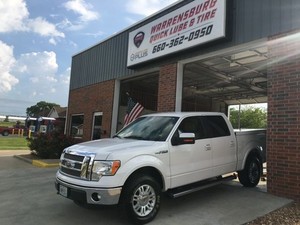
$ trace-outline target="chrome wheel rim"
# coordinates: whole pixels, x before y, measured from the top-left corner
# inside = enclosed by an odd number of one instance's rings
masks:
[[[143,217],[149,215],[153,210],[155,206],[156,200],[156,195],[154,189],[149,185],[143,185],[139,187],[138,187],[134,193],[133,195],[132,202],[132,206],[134,211],[138,216]]]

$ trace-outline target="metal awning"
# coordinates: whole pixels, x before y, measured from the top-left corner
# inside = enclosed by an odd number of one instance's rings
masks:
[[[184,68],[184,80],[183,89],[185,98],[199,96],[209,98],[218,101],[222,101],[229,105],[239,104],[263,103],[267,102],[267,67],[269,59],[267,54],[268,50],[266,46],[260,46],[255,48],[239,51],[235,51],[225,54],[220,55],[186,64]]]

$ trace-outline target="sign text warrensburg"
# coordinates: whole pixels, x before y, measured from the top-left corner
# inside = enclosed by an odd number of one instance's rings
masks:
[[[129,34],[129,42],[127,66],[130,66],[175,52],[214,40],[225,36],[225,0],[196,0],[188,4],[134,31]]]

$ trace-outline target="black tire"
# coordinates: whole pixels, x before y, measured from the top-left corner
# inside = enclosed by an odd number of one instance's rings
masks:
[[[153,178],[149,176],[143,176],[139,177],[135,177],[127,182],[124,187],[122,193],[122,198],[121,203],[124,210],[127,216],[133,223],[138,224],[144,224],[149,222],[153,220],[156,216],[159,210],[160,206],[161,190],[160,186],[157,181]]]
[[[261,177],[262,165],[258,158],[252,156],[248,158],[245,164],[244,170],[238,172],[238,177],[241,184],[246,187],[256,187],[259,182]]]
[[[9,132],[7,131],[3,131],[2,135],[4,136],[8,136],[9,134]]]

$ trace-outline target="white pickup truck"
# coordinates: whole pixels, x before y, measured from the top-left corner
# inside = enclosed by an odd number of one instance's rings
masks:
[[[236,171],[241,184],[247,187],[253,187],[258,184],[262,171],[262,164],[265,160],[266,135],[265,130],[234,132],[230,123],[225,115],[221,113],[185,112],[175,113],[159,113],[142,116],[121,130],[112,138],[86,142],[66,148],[61,155],[59,171],[57,171],[55,184],[58,194],[73,200],[76,204],[120,205],[132,221],[137,224],[143,224],[152,221],[159,211],[162,191],[173,197],[178,197],[219,183],[227,180],[236,178]]]

